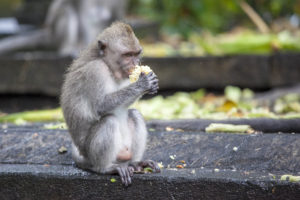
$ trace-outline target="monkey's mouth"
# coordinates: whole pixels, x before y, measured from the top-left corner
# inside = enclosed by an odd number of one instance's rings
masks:
[[[125,71],[128,76],[134,71],[135,67],[136,66],[131,66],[127,68],[126,67]]]

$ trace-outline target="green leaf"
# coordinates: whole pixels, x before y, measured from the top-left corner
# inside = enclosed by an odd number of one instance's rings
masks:
[[[146,172],[148,172],[152,173],[153,171],[153,169],[149,167],[148,167],[144,168],[145,173]]]
[[[116,180],[115,178],[111,178],[110,181],[111,182],[113,183],[117,181]]]
[[[296,176],[285,174],[287,175],[282,175],[280,179],[282,181],[298,182],[300,182],[300,176]]]
[[[212,123],[207,127],[206,127],[205,131],[208,133],[222,132],[233,133],[246,133],[253,130],[249,125],[238,125],[228,124],[216,123]]]
[[[225,89],[225,95],[227,99],[236,103],[238,103],[240,100],[242,93],[240,88],[239,87],[231,86],[227,86]]]

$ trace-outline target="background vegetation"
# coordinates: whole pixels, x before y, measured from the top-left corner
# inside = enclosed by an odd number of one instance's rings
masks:
[[[188,37],[190,33],[196,30],[208,30],[217,33],[229,30],[235,26],[240,25],[251,27],[254,27],[247,16],[239,6],[239,0],[188,0],[190,1],[182,0],[131,0],[129,7],[130,13],[134,13],[160,22],[163,30],[169,32],[175,32],[185,37]],[[300,0],[247,0],[246,2],[253,7],[258,14],[268,23],[271,24],[275,19],[289,17],[295,14],[300,14]]]

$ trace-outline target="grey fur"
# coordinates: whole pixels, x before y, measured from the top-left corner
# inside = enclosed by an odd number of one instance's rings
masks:
[[[156,92],[158,85],[157,77],[152,73],[147,75],[142,74],[137,82],[130,84],[128,78],[119,80],[114,75],[114,70],[120,70],[120,66],[111,66],[111,64],[105,61],[111,59],[107,53],[104,58],[100,56],[97,41],[93,42],[68,69],[62,89],[61,104],[66,122],[73,142],[73,159],[79,167],[92,170],[99,173],[114,173],[119,172],[120,167],[125,167],[128,172],[126,167],[131,162],[138,162],[142,158],[146,143],[147,132],[142,115],[137,110],[127,109],[130,105],[144,94]],[[132,154],[132,161],[121,163],[117,160],[117,154],[125,145],[130,147]],[[125,26],[121,22],[110,26],[111,31],[121,31],[114,27]],[[137,40],[134,35],[133,39]],[[103,33],[107,34],[107,31]]]

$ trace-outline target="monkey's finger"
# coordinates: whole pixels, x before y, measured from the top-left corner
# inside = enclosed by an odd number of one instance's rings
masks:
[[[123,169],[124,175],[124,185],[127,186],[131,183],[131,179],[129,175],[128,169],[126,168]]]
[[[157,90],[153,91],[152,91],[148,93],[148,94],[152,95],[157,93]]]
[[[139,76],[139,78],[146,76],[147,75],[143,72],[141,72]]]
[[[136,170],[137,172],[137,167],[138,165],[134,163],[129,163],[129,166],[133,168],[135,172]]]
[[[155,74],[153,72],[149,72],[147,75],[147,77],[151,77]],[[142,73],[143,73],[143,72],[142,71]]]
[[[155,165],[153,161],[149,161],[148,165],[150,165],[148,166],[154,170],[155,170]]]
[[[158,79],[156,75],[153,73],[152,73],[150,77],[149,75],[150,80]]]
[[[158,80],[156,79],[150,81],[152,82],[150,83],[154,84],[158,84]]]
[[[144,173],[143,168],[144,167],[141,167],[139,163],[133,163],[132,162],[131,167],[133,167],[134,170],[133,173]]]
[[[157,163],[153,161],[152,164],[152,166],[154,170],[154,172],[159,173],[161,171],[160,168]]]
[[[127,169],[123,168],[123,170],[124,178],[123,176],[124,181],[124,185],[127,186],[129,185],[128,180],[129,182],[128,177]]]
[[[147,76],[152,77],[156,77],[156,74],[152,71],[153,72],[149,72],[147,75]]]
[[[137,166],[137,171],[140,172],[144,172],[142,167],[141,166]]]
[[[157,91],[149,91],[148,94],[152,95],[157,93]]]
[[[157,163],[155,163],[155,172],[157,173],[161,172],[161,170]]]
[[[118,173],[121,179],[122,184],[126,185],[126,182],[124,176],[125,178],[125,175],[123,171],[123,168],[117,168]]]
[[[153,88],[158,89],[159,87],[158,83],[154,83],[152,87]]]
[[[146,161],[148,166],[153,169],[154,172],[156,173],[160,172],[160,169],[158,165],[155,161],[149,160]]]
[[[132,177],[134,173],[135,169],[133,166],[129,166],[128,169],[129,171],[129,175]]]
[[[127,181],[128,185],[127,186],[131,185],[132,184],[132,180],[130,176],[128,176],[128,180]]]
[[[128,167],[126,171],[126,176],[128,185],[130,185],[132,181],[131,177],[130,173],[131,174],[130,170]]]
[[[156,88],[154,88],[150,90],[149,93],[149,94],[153,94],[157,93],[158,89]]]
[[[158,87],[158,82],[151,82],[150,85],[150,89]]]
[[[157,85],[153,85],[155,86],[151,87],[150,92],[157,92],[157,91],[159,88],[159,86]]]

